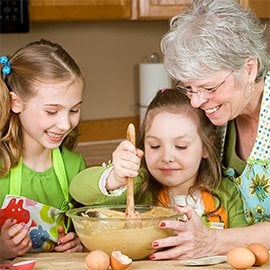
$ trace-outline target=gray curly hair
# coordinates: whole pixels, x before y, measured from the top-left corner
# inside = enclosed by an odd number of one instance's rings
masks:
[[[193,7],[188,9],[172,18],[170,22],[170,29],[164,36],[161,41],[161,49],[164,54],[164,63],[169,74],[176,80],[191,79],[199,79],[204,78],[212,72],[226,70],[239,71],[244,64],[247,58],[255,58],[258,62],[258,73],[256,79],[257,82],[265,75],[270,65],[270,60],[267,51],[267,44],[265,35],[265,27],[259,19],[254,14],[251,10],[244,10],[235,0],[194,0]]]

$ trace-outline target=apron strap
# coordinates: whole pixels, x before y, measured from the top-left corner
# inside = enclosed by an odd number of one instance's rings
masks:
[[[61,153],[59,148],[55,148],[57,149],[53,149],[53,167],[55,171],[57,177],[59,181],[62,190],[63,196],[64,194],[65,201],[69,202],[69,190],[67,177],[65,169],[65,167]]]
[[[9,194],[19,196],[21,195],[21,187],[22,169],[22,158],[20,158],[18,165],[10,170],[10,181]]]
[[[170,202],[169,203],[169,198],[167,189],[163,187],[159,192],[158,195],[158,205],[161,206],[169,206]]]
[[[211,222],[223,222],[224,224],[224,228],[227,228],[228,226],[228,215],[225,209],[221,206],[220,207],[218,210],[211,214],[207,215],[208,221]],[[206,213],[210,212],[215,210],[215,204],[213,195],[208,192],[203,190],[204,191],[201,191],[202,198],[205,208]]]

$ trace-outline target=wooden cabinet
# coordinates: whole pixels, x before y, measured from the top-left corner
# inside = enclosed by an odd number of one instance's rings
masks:
[[[243,7],[247,8],[248,7],[252,9],[259,18],[270,18],[270,0],[240,0],[240,3]]]
[[[30,0],[30,17],[31,21],[76,21],[99,20],[120,20],[131,19],[131,0]]]
[[[31,21],[78,21],[101,20],[167,20],[183,10],[188,5],[192,4],[193,0],[30,0],[30,17]],[[254,10],[258,17],[263,18],[270,18],[270,0],[238,0],[242,6],[249,7]]]
[[[132,18],[135,19],[149,20],[150,19],[168,19],[180,12],[185,8],[185,6],[193,4],[193,0],[133,0],[132,7]],[[241,5],[246,8],[251,8],[259,18],[270,18],[270,0],[239,0]]]
[[[192,4],[193,0],[133,0],[132,9],[132,18],[134,19],[145,20],[159,20],[166,19],[166,20],[170,18],[183,10],[186,5],[188,5]]]

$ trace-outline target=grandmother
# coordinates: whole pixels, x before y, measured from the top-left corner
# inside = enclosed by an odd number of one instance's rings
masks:
[[[168,72],[178,82],[177,87],[189,97],[192,106],[201,108],[214,125],[220,126],[224,138],[222,162],[227,173],[235,183],[242,195],[247,220],[251,226],[221,230],[209,230],[201,222],[199,218],[190,207],[179,207],[179,211],[186,214],[188,218],[187,222],[179,221],[167,221],[161,222],[160,227],[174,229],[178,233],[173,237],[162,239],[153,242],[153,247],[162,250],[151,255],[151,260],[198,257],[225,254],[231,249],[237,246],[244,246],[257,241],[270,249],[270,234],[265,232],[270,232],[270,82],[270,61],[267,52],[267,43],[264,36],[265,28],[250,10],[244,10],[235,0],[194,0],[193,7],[172,18],[169,31],[165,34],[161,41],[161,48],[164,54],[164,62]]]

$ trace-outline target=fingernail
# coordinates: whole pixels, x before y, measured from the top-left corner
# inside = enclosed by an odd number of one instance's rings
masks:
[[[154,260],[155,259],[155,255],[153,254],[152,253],[149,257],[150,260]]]
[[[159,246],[158,242],[153,242],[153,247],[158,247]]]
[[[57,243],[57,245],[61,245],[62,243],[60,239]]]
[[[166,224],[164,222],[160,222],[160,226],[159,224],[160,227],[165,227]]]

